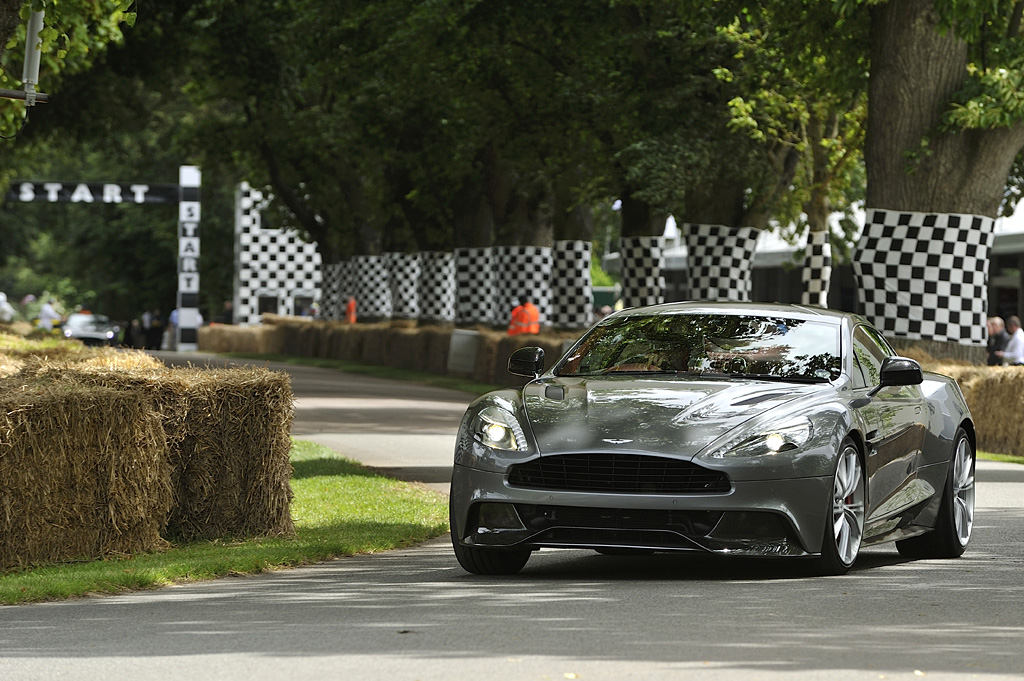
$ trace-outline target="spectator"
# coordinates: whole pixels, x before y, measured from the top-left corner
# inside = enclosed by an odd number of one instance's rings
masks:
[[[46,331],[52,331],[55,322],[59,322],[62,318],[56,311],[53,305],[54,300],[50,297],[42,306],[39,313],[38,323],[38,327]]]
[[[215,320],[216,323],[223,324],[233,324],[233,302],[229,300],[223,302],[223,308],[221,313]]]
[[[1008,331],[1010,338],[1003,351],[996,351],[996,356],[1002,359],[1003,363],[1009,365],[1019,365],[1024,364],[1024,330],[1022,330],[1019,317],[1012,315],[1006,321],[1006,330]]]
[[[1004,320],[998,316],[994,316],[987,319],[988,340],[987,343],[987,366],[1002,365],[1002,359],[996,354],[1000,351],[1003,351],[1010,339],[1010,335],[1006,332]]]
[[[348,323],[356,323],[357,319],[356,308],[356,301],[354,296],[349,296],[346,303],[345,310],[345,318]]]
[[[159,308],[154,308],[152,312],[148,312],[143,315],[143,322],[145,338],[145,349],[152,350],[160,350],[164,332],[164,320],[160,312]],[[148,315],[148,325],[145,323]]]
[[[539,318],[539,311],[527,295],[520,295],[518,299],[519,305],[513,309],[510,322],[508,328],[508,335],[529,334],[538,334],[540,329]]]
[[[16,314],[14,307],[8,302],[6,293],[0,292],[0,323],[8,324],[14,321]]]
[[[126,326],[123,337],[122,345],[129,348],[140,349],[144,347],[145,341],[144,332],[139,318],[135,318]]]

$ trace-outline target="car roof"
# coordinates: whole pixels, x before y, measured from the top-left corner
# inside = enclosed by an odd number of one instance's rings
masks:
[[[845,319],[853,323],[867,323],[861,315],[831,309],[802,305],[774,303],[756,303],[729,301],[714,302],[710,301],[688,301],[686,302],[673,302],[625,309],[611,314],[608,318],[623,316],[652,316],[678,314],[708,314],[770,316],[783,316],[793,319],[816,320],[839,324]]]

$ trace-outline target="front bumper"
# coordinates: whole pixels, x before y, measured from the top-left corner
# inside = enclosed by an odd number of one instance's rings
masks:
[[[667,551],[699,551],[737,555],[766,556],[799,556],[820,554],[832,490],[832,479],[825,477],[762,481],[735,481],[728,493],[692,495],[639,495],[537,490],[509,487],[503,473],[477,470],[456,464],[453,473],[450,502],[453,534],[463,545],[499,548],[573,547],[578,548],[634,548]]]

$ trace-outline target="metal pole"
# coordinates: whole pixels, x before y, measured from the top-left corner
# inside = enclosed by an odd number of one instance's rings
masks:
[[[22,80],[24,90],[26,106],[33,106],[38,98],[35,87],[38,82],[41,56],[40,46],[42,41],[40,33],[43,29],[44,11],[33,11],[30,16],[26,31],[26,47]]]

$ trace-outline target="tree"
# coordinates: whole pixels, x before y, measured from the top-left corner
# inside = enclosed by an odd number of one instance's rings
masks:
[[[869,114],[865,153],[868,180],[867,197],[868,206],[902,210],[999,216],[1003,204],[1009,173],[1024,144],[1024,103],[1020,96],[1024,67],[1024,44],[1020,39],[1021,3],[1012,1],[894,0],[871,7],[871,74],[869,90]]]
[[[22,86],[21,82],[24,53],[26,22],[31,11],[44,11],[44,27],[38,36],[41,40],[40,90],[51,92],[58,90],[61,77],[88,70],[109,43],[118,43],[122,38],[120,24],[133,25],[136,13],[128,11],[134,0],[35,0],[29,3],[22,0],[0,0],[0,87],[11,89]],[[28,114],[24,104],[0,98],[0,124],[6,137],[15,134]],[[23,46],[20,52],[7,49],[15,44]]]

